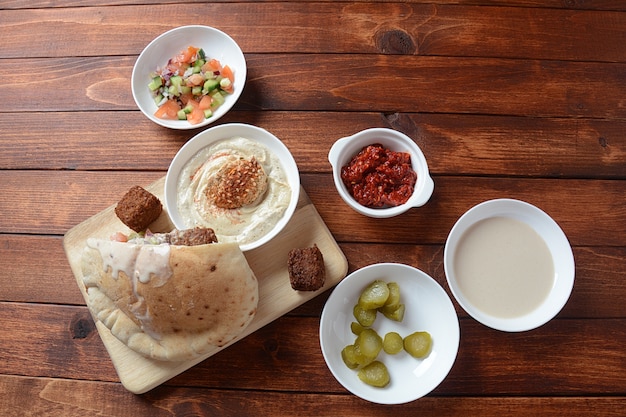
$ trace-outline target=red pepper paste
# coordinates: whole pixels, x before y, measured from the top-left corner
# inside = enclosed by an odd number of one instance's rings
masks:
[[[409,152],[395,152],[385,148],[380,144],[374,144],[365,147],[345,166],[341,170],[341,179],[351,194],[359,204],[372,208],[381,208],[400,205],[406,202],[413,193],[417,178],[417,174],[412,168]]]

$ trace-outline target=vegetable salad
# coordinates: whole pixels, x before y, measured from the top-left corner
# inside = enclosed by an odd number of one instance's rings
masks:
[[[205,52],[200,48],[189,46],[174,57],[170,59],[164,68],[159,68],[154,72],[150,74],[151,80],[147,86],[152,93],[158,108],[154,115],[159,118],[165,119],[186,120],[192,124],[197,124],[212,116],[214,111],[225,102],[225,97],[233,92],[234,74],[231,68],[227,65],[222,66],[219,60],[206,57]]]

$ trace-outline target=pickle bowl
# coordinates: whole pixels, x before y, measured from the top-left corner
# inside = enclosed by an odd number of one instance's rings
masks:
[[[331,147],[328,155],[328,159],[332,167],[333,178],[336,189],[344,202],[357,212],[363,215],[374,218],[387,218],[399,215],[411,209],[425,205],[430,198],[434,190],[434,182],[430,175],[426,158],[417,144],[408,136],[396,130],[387,128],[371,128],[360,131],[350,136],[338,139]],[[341,176],[342,168],[350,163],[353,157],[359,153],[364,147],[378,143],[390,151],[399,152],[406,152],[410,154],[411,166],[417,177],[413,192],[406,202],[400,205],[379,207],[367,207],[359,203],[354,197],[344,183]]]
[[[258,248],[276,237],[289,222],[296,209],[300,193],[300,177],[297,165],[287,146],[277,137],[265,129],[252,125],[240,123],[229,123],[211,127],[197,134],[183,145],[172,160],[165,177],[164,194],[164,205],[173,224],[178,230],[196,227],[208,227],[213,229],[219,242],[237,242],[243,252]],[[211,147],[222,144],[230,146],[228,141],[246,139],[246,150],[254,147],[260,149],[267,162],[259,161],[264,167],[269,165],[267,189],[258,200],[245,207],[229,209],[216,209],[209,220],[202,220],[208,224],[199,224],[197,218],[184,215],[179,204],[189,185],[184,185],[183,179],[198,174],[206,161],[217,160],[228,153],[243,159],[242,146],[224,148],[213,154]],[[246,227],[245,232],[225,230],[224,222],[220,223],[218,218]],[[282,196],[278,204],[281,208],[273,213],[272,208],[264,204],[269,200],[271,205],[277,193]],[[242,213],[253,213],[257,211],[262,216],[256,219],[246,218],[244,222],[238,220]],[[200,185],[190,201],[194,201],[199,193],[206,194],[207,188]],[[284,175],[279,179],[273,178],[272,171],[282,171]],[[226,180],[217,178],[220,183]]]
[[[327,300],[321,315],[319,333],[321,350],[328,368],[339,383],[353,394],[372,403],[383,404],[401,404],[416,400],[430,393],[444,380],[455,363],[460,341],[460,331],[458,318],[451,300],[446,292],[431,276],[412,266],[396,263],[375,263],[352,272],[337,285]],[[355,344],[356,335],[351,328],[351,323],[356,322],[353,310],[365,288],[375,280],[397,283],[400,289],[400,302],[405,305],[404,317],[399,321],[392,320],[379,313],[370,327],[382,338],[389,332],[396,332],[403,338],[415,332],[428,332],[432,339],[432,345],[428,354],[421,358],[412,357],[405,349],[395,354],[387,353],[381,350],[376,358],[386,366],[390,380],[385,387],[377,387],[367,384],[358,377],[359,368],[352,369],[344,362],[342,351],[346,346]]]
[[[201,128],[215,122],[229,111],[238,100],[244,88],[247,74],[247,67],[245,57],[239,45],[227,34],[213,27],[199,25],[177,27],[163,33],[150,42],[139,55],[133,67],[131,78],[131,89],[134,100],[141,111],[148,119],[163,127],[180,130]],[[232,93],[223,96],[223,103],[213,111],[211,116],[196,124],[192,124],[187,120],[158,118],[155,114],[159,106],[149,86],[152,79],[151,74],[167,65],[169,61],[190,46],[202,49],[207,60],[217,59],[223,66],[227,65],[232,69],[234,77]]]

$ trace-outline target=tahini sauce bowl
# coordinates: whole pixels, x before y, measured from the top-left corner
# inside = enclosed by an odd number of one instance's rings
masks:
[[[444,250],[444,269],[449,287],[455,299],[468,314],[482,324],[497,330],[509,332],[518,332],[531,330],[541,326],[556,316],[566,304],[573,288],[575,273],[575,265],[572,250],[565,233],[549,215],[534,205],[515,199],[496,199],[483,202],[471,208],[459,218],[449,233]],[[478,281],[467,281],[467,270],[472,269],[466,265],[465,270],[460,270],[458,262],[462,243],[472,229],[483,221],[495,218],[513,219],[521,222],[536,232],[546,245],[537,245],[548,250],[552,261],[552,282],[547,282],[545,295],[532,292],[540,290],[533,287],[525,286],[514,292],[510,290],[519,283],[506,280],[516,274],[512,273],[498,282],[493,282],[488,291],[481,292],[485,297],[479,306],[476,297],[468,296],[473,288],[467,286],[471,282],[478,288]],[[487,259],[480,266],[485,276],[492,272],[484,268],[494,268],[496,264],[506,258],[506,247],[502,254],[494,254],[510,241],[512,245],[520,245],[515,241],[520,236],[506,236],[502,229],[496,239],[502,243],[493,253],[484,253],[484,248],[488,247],[489,241],[483,246],[479,241],[475,248],[482,252],[473,252],[476,258]],[[529,299],[542,300],[520,315],[493,314],[497,310],[487,305],[493,300],[510,298],[515,302],[523,302],[525,291]],[[515,261],[523,259],[524,254],[520,253]],[[530,251],[525,255],[530,256],[538,253]],[[525,263],[529,265],[535,260],[531,259]],[[463,275],[466,281],[462,283]],[[523,264],[521,270],[526,268]]]

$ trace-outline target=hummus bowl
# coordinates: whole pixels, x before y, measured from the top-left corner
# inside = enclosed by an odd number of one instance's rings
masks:
[[[138,107],[147,118],[159,125],[173,129],[195,129],[211,124],[227,113],[237,101],[243,91],[247,74],[247,68],[244,54],[238,45],[229,35],[213,27],[198,25],[191,25],[174,28],[160,35],[148,44],[140,54],[133,68],[131,79],[132,95]],[[154,116],[158,107],[148,86],[151,80],[150,74],[166,65],[168,61],[189,46],[203,49],[207,57],[219,60],[223,65],[227,65],[234,71],[233,93],[226,95],[224,102],[213,112],[212,116],[197,124],[192,124],[186,120],[165,119]]]
[[[237,242],[242,251],[252,250],[268,242],[278,234],[290,220],[297,206],[300,190],[300,180],[298,168],[289,150],[276,136],[261,128],[246,124],[233,123],[212,127],[191,138],[179,151],[172,160],[165,179],[164,193],[165,207],[174,226],[179,229],[186,229],[198,226],[212,228],[220,242]],[[230,183],[223,175],[236,161],[256,161],[261,167],[266,186],[260,189],[257,197],[236,207],[224,207],[218,204],[212,187],[216,184],[220,185]]]

